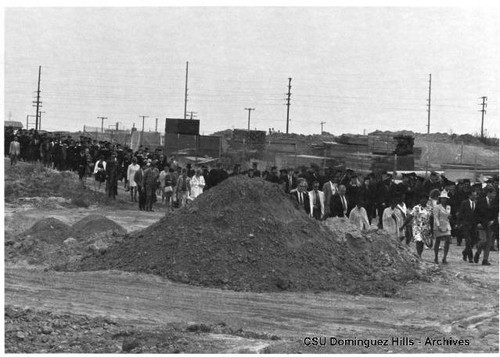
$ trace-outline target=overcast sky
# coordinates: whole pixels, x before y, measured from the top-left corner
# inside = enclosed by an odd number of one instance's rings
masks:
[[[38,66],[41,65],[42,130],[82,130],[84,125],[101,127],[99,116],[106,116],[105,127],[119,123],[120,128],[142,127],[141,115],[147,115],[145,130],[155,130],[155,117],[160,119],[159,129],[163,128],[163,118],[183,118],[186,61],[189,61],[188,100],[187,110],[195,112],[204,135],[229,128],[247,128],[248,108],[256,108],[251,113],[251,129],[286,131],[286,96],[289,76],[291,80],[290,132],[308,134],[320,132],[320,123],[325,121],[324,130],[335,134],[407,129],[417,132],[427,132],[427,103],[430,73],[432,77],[431,113],[431,132],[478,133],[481,126],[480,97],[488,96],[485,126],[488,134],[499,136],[499,14],[497,9],[480,8],[312,7],[179,7],[136,8],[10,8],[5,10],[5,118],[26,123],[26,116],[36,114],[32,104],[37,86]]]

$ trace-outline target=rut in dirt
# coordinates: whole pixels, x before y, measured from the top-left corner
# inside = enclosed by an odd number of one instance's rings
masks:
[[[230,178],[198,197],[192,204],[169,215],[144,230],[128,235],[98,254],[89,254],[76,264],[58,266],[62,270],[104,270],[111,269],[156,274],[176,281],[197,285],[244,291],[276,291],[331,290],[352,293],[392,295],[406,281],[417,279],[426,279],[427,270],[407,247],[380,230],[364,233],[358,231],[347,222],[337,219],[330,219],[325,223],[317,221],[298,209],[290,197],[277,186],[261,179],[252,179],[242,176]]]

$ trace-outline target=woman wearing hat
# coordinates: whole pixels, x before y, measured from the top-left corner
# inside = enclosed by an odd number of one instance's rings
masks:
[[[446,191],[444,189],[438,198],[438,204],[433,208],[434,226],[434,235],[436,240],[434,246],[435,260],[433,261],[437,264],[439,263],[438,258],[439,249],[441,240],[445,241],[444,247],[442,263],[447,264],[446,258],[448,253],[451,239],[451,227],[450,223],[449,218],[451,212],[451,208],[447,204],[449,197]]]

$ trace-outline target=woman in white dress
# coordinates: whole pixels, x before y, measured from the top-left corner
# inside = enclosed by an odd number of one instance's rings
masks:
[[[190,198],[194,200],[196,198],[201,194],[203,193],[203,189],[205,186],[205,182],[201,169],[196,169],[195,174],[191,179],[190,184],[191,190],[190,194]]]
[[[433,208],[433,214],[434,222],[433,220],[435,241],[434,247],[435,257],[434,263],[439,264],[438,258],[440,242],[444,241],[442,264],[447,264],[447,256],[451,240],[451,227],[449,219],[451,212],[451,208],[447,204],[449,197],[446,191],[443,190],[439,197],[438,205]]]
[[[392,200],[391,204],[389,207],[385,208],[383,212],[382,219],[383,229],[388,232],[391,236],[391,237],[396,238],[398,237],[398,231],[397,218],[395,214],[396,204],[395,200]]]
[[[137,184],[134,179],[135,174],[140,168],[140,167],[137,162],[137,157],[133,157],[132,159],[132,163],[128,166],[127,171],[127,179],[129,183],[130,194],[131,196],[131,201],[136,202],[137,202]]]
[[[357,226],[360,230],[367,230],[371,227],[370,226],[368,218],[367,213],[364,207],[363,207],[365,203],[361,200],[358,200],[355,207],[351,210],[349,217],[350,222]]]

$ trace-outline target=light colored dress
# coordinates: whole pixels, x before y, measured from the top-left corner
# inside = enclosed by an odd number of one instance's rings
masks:
[[[431,211],[426,207],[419,205],[417,205],[412,209],[411,214],[413,217],[413,236],[415,241],[423,241],[426,245],[430,245],[432,241],[432,231],[430,225],[430,221]]]
[[[127,179],[129,183],[129,187],[136,187],[137,185],[137,184],[134,179],[135,174],[140,168],[141,167],[137,164],[130,164],[127,169]]]
[[[358,208],[356,205],[351,211],[349,215],[349,219],[351,223],[355,224],[360,230],[367,230],[370,226],[368,218],[366,211],[364,207],[362,207]]]
[[[451,227],[449,219],[450,213],[451,211],[450,206],[446,206],[446,208],[439,204],[433,208],[434,224],[434,233],[435,237],[447,236],[451,235]]]
[[[191,189],[190,198],[194,199],[203,193],[203,189],[205,186],[205,180],[203,176],[202,175],[198,176],[194,175],[191,179],[190,184]]]
[[[389,206],[390,207],[385,208],[383,212],[382,219],[383,229],[389,233],[389,234],[395,238],[399,237],[398,236],[398,228],[396,220],[393,217],[395,209]]]

